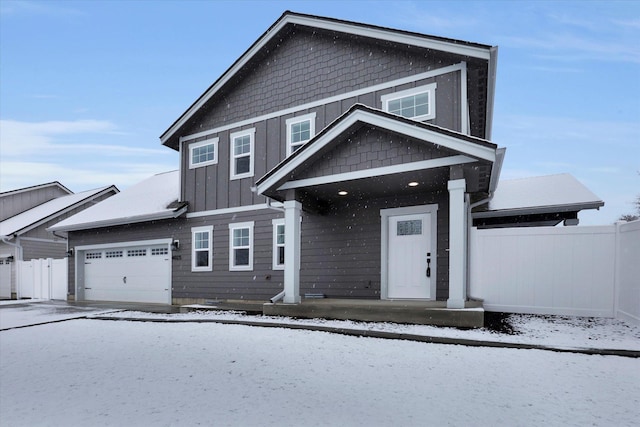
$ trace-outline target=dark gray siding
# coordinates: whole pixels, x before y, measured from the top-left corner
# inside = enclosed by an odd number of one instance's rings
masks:
[[[21,239],[21,245],[23,248],[23,260],[28,261],[33,259],[50,258],[60,259],[65,257],[67,248],[66,247],[66,241],[57,241],[29,240]]]
[[[436,82],[438,86],[436,93],[436,118],[430,122],[440,126],[456,130],[460,130],[459,99],[460,73],[456,72],[432,78],[426,79],[397,87],[373,92],[356,97],[324,104],[317,107],[235,128],[189,141],[183,149],[182,168],[183,199],[190,203],[189,212],[196,212],[264,203],[264,197],[252,193],[251,188],[257,180],[286,157],[286,120],[293,117],[316,112],[316,134],[356,103],[362,103],[381,109],[381,96],[388,93]],[[254,176],[236,180],[230,180],[230,134],[236,131],[255,128]],[[218,164],[189,169],[189,145],[218,137]],[[389,140],[399,139],[387,133]]]
[[[70,194],[56,185],[49,185],[41,188],[35,188],[31,190],[12,192],[6,192],[0,196],[0,221],[9,218],[46,202],[62,196]]]
[[[281,38],[276,37],[272,46],[268,46],[242,71],[237,74],[226,90],[221,90],[215,99],[193,117],[185,128],[183,134],[194,133],[208,128],[212,128],[298,105],[439,68],[459,62],[465,59],[440,52],[345,35],[298,28]]]
[[[272,246],[273,242],[272,219],[283,218],[283,213],[275,210],[264,209],[259,211],[246,212],[189,219],[185,221],[182,230],[177,234],[181,242],[181,259],[173,263],[173,298],[190,298],[210,300],[228,299],[267,300],[283,290],[283,271],[272,270]],[[229,224],[254,221],[253,271],[229,271]],[[191,250],[192,244],[191,227],[213,225],[213,270],[209,272],[191,272]]]
[[[334,205],[328,214],[322,216],[305,213],[302,224],[301,251],[301,293],[323,293],[326,297],[345,298],[380,298],[381,264],[381,226],[380,209],[392,208],[428,204],[439,204],[437,215],[438,226],[437,275],[437,299],[446,299],[448,295],[448,226],[448,192],[435,193],[423,193],[408,197],[385,198],[372,200],[350,200],[341,205]]]
[[[306,166],[302,172],[294,174],[293,179],[302,179],[343,173],[420,161],[443,157],[453,154],[452,150],[437,148],[433,145],[414,141],[409,138],[384,131],[364,126],[335,144],[335,148],[324,154],[314,163]]]

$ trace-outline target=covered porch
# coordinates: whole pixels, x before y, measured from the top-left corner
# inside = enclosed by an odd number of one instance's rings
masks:
[[[488,192],[497,155],[497,147],[489,142],[357,105],[258,181],[255,191],[283,205],[285,230],[284,259],[284,290],[263,307],[264,314],[443,325],[482,326],[482,310],[477,303],[468,303],[466,295],[467,232],[470,197],[477,199]],[[301,298],[306,294],[314,294],[323,298]]]

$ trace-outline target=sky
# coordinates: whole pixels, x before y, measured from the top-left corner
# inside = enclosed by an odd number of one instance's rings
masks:
[[[490,1],[269,1],[26,1],[0,0],[0,192],[57,180],[75,192],[111,185],[122,190],[154,174],[178,169],[178,153],[160,144],[159,136],[287,10],[499,46],[492,142],[507,149],[501,180],[570,172],[606,203],[602,209],[581,212],[581,225],[612,224],[620,215],[634,212],[633,202],[640,193],[640,1],[601,2]]]

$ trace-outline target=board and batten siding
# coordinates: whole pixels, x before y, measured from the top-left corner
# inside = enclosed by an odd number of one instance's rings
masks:
[[[57,185],[53,184],[31,189],[19,190],[12,192],[7,192],[0,196],[0,221],[9,218],[27,210],[31,209],[46,202],[62,196],[65,196],[70,194]]]
[[[183,155],[181,161],[183,199],[189,202],[189,212],[196,212],[258,204],[265,201],[264,197],[256,194],[251,189],[257,180],[286,158],[286,149],[287,132],[286,119],[311,113],[316,113],[315,129],[319,132],[356,103],[360,103],[381,109],[380,97],[385,94],[435,82],[439,85],[436,91],[436,117],[428,122],[450,129],[460,130],[459,98],[460,84],[460,72],[451,72],[444,75],[405,84],[395,88],[389,88],[304,110],[269,119],[189,140],[183,143]],[[254,143],[254,175],[250,177],[230,180],[230,135],[235,132],[255,128]],[[189,145],[218,137],[218,163],[196,168],[189,168]],[[399,139],[388,133],[387,139]],[[452,102],[456,104],[455,108],[449,106]]]

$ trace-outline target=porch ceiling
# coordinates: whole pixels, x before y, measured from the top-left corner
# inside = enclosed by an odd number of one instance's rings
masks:
[[[330,204],[352,200],[362,200],[396,196],[403,196],[437,191],[439,190],[446,191],[449,174],[449,167],[442,168],[405,172],[389,175],[380,176],[308,186],[298,190],[302,199],[310,200]],[[418,183],[414,186],[410,186],[409,183]]]

